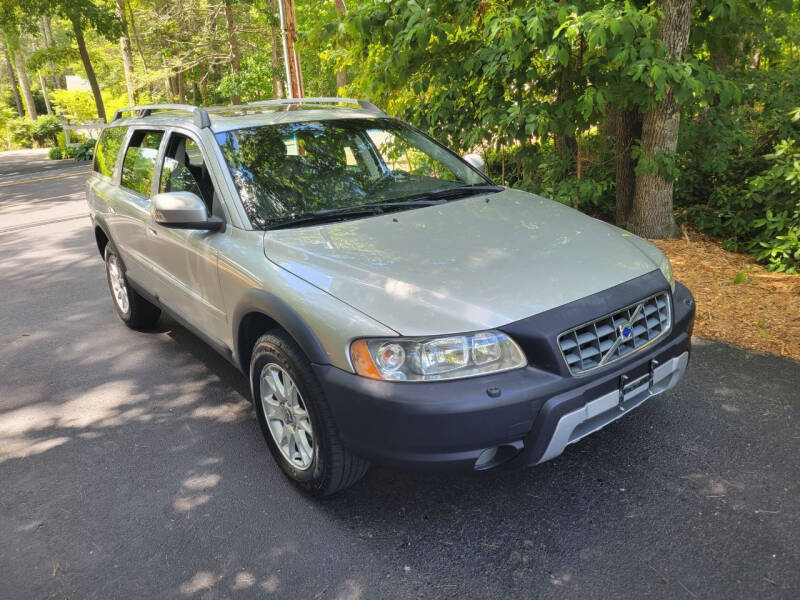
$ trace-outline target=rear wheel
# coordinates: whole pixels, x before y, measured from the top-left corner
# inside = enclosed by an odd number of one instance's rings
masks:
[[[134,329],[145,329],[153,327],[160,317],[160,309],[151,303],[131,288],[128,284],[124,265],[113,245],[109,241],[106,245],[104,253],[108,284],[114,303],[115,308],[119,316],[125,324]]]
[[[364,476],[369,466],[368,462],[352,454],[342,445],[321,387],[305,355],[289,336],[277,329],[264,335],[255,343],[250,370],[255,406],[262,432],[273,457],[288,477],[304,490],[318,496],[327,496],[352,485]]]

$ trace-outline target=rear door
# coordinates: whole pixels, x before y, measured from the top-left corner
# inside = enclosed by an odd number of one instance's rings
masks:
[[[120,167],[119,184],[112,236],[121,254],[126,267],[128,278],[153,295],[159,295],[158,280],[154,272],[147,233],[147,225],[151,222],[150,207],[154,181],[154,173],[158,158],[160,146],[165,138],[165,130],[156,128],[131,128],[126,141],[126,147]]]
[[[129,129],[125,126],[105,127],[95,148],[93,163],[93,172],[87,181],[87,201],[93,216],[103,223],[108,230],[106,233],[113,239],[126,264],[129,262],[127,239],[120,239],[120,220],[127,211],[123,211],[119,218],[117,215],[121,207],[121,201],[118,184],[121,156]],[[134,270],[138,269],[136,264]]]

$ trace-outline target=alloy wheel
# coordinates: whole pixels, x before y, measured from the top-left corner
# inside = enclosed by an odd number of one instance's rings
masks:
[[[314,436],[308,412],[297,385],[286,370],[273,362],[264,366],[261,372],[260,396],[265,418],[272,437],[284,458],[297,469],[306,470],[312,465],[314,450]]]

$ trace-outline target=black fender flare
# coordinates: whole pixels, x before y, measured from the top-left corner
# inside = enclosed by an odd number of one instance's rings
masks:
[[[287,332],[301,348],[311,362],[317,364],[329,364],[329,357],[316,335],[302,317],[284,300],[266,290],[252,289],[243,295],[233,313],[232,324],[232,331],[235,350],[235,359],[245,374],[249,371],[249,364],[243,364],[243,358],[247,356],[250,349],[241,347],[241,333],[242,321],[248,314],[255,313],[260,314],[273,321]]]
[[[97,213],[91,216],[91,220],[93,225],[93,229],[96,237],[97,237],[96,229],[100,229],[103,233],[107,241],[108,242],[114,244],[111,236],[109,233],[109,228],[102,214]],[[98,250],[100,253],[102,258],[104,258],[103,253],[99,246],[99,240],[95,240],[98,242]]]

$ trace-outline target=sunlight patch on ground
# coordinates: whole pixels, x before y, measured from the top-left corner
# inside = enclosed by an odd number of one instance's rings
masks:
[[[240,572],[235,575],[234,582],[232,589],[237,590],[242,590],[247,589],[255,585],[256,579],[252,573],[244,571],[245,572]]]
[[[78,397],[62,403],[45,402],[26,406],[0,414],[0,439],[4,440],[0,448],[0,462],[13,458],[20,458],[41,453],[69,441],[72,436],[62,434],[82,435],[89,432],[77,430],[115,427],[132,421],[147,422],[152,418],[143,406],[129,406],[147,399],[146,395],[133,393],[134,383],[130,381],[120,381],[101,385]],[[45,431],[54,429],[58,435],[46,435]]]
[[[185,595],[192,595],[204,590],[212,588],[215,584],[218,578],[212,573],[208,571],[198,571],[190,580],[181,584],[180,589],[181,593]]]
[[[202,472],[204,473],[194,474],[189,476],[183,480],[180,490],[173,501],[173,508],[177,511],[184,513],[188,516],[193,509],[210,501],[211,496],[206,492],[219,484],[221,477],[216,473]]]
[[[275,593],[278,589],[279,585],[279,580],[276,575],[272,575],[260,583],[260,588],[264,591],[271,594]]]

